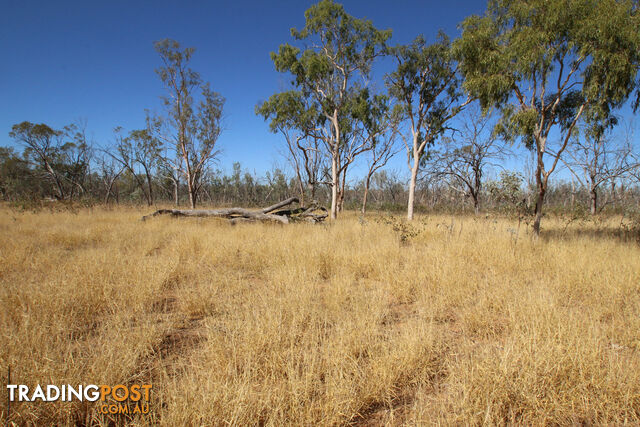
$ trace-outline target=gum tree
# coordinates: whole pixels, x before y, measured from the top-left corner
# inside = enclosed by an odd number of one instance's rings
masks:
[[[148,206],[153,205],[154,201],[153,187],[152,183],[153,179],[153,174],[161,158],[162,146],[161,142],[158,138],[154,136],[150,128],[135,130],[130,131],[127,137],[121,136],[122,128],[118,127],[114,129],[116,141],[114,152],[105,151],[124,168],[129,172],[147,201]],[[140,169],[146,179],[146,188],[144,180],[141,176]]]
[[[632,154],[632,146],[630,138],[617,138],[613,133],[613,129],[618,123],[618,119],[614,115],[596,123],[584,123],[576,133],[572,146],[567,150],[568,158],[562,161],[565,165],[582,186],[589,192],[590,215],[596,215],[599,210],[599,197],[600,189],[608,183],[614,183],[617,179],[622,178],[636,166],[630,161]],[[608,203],[606,197],[601,209]]]
[[[497,137],[492,131],[494,120],[489,114],[483,114],[479,107],[475,106],[462,115],[462,122],[454,138],[443,138],[440,149],[431,153],[431,157],[428,162],[434,171],[436,176],[450,177],[462,187],[461,191],[465,197],[469,196],[473,203],[475,214],[479,213],[483,190],[483,181],[485,169],[489,166],[500,168],[500,161],[504,160],[510,154],[502,140]]]
[[[307,99],[298,91],[292,90],[272,95],[267,101],[256,106],[256,114],[262,117],[266,120],[270,120],[269,125],[271,132],[281,134],[285,139],[290,160],[294,167],[301,197],[301,204],[305,205],[305,186],[309,191],[311,199],[314,200],[323,158],[320,148],[318,135],[321,118],[318,110],[308,104]]]
[[[465,80],[464,87],[471,95],[478,97],[483,107],[497,106],[503,113],[496,130],[511,141],[520,140],[535,156],[536,203],[535,208],[534,233],[539,234],[544,200],[550,177],[571,140],[572,133],[581,117],[605,117],[625,102],[634,89],[640,50],[639,20],[631,1],[605,0],[532,0],[528,1],[504,0],[491,0],[485,16],[470,16],[462,23],[463,33],[456,46]]]
[[[396,148],[395,138],[396,134],[394,130],[389,129],[389,131],[381,135],[374,143],[371,150],[369,152],[369,157],[367,173],[364,179],[363,198],[362,197],[361,214],[364,216],[366,212],[368,197],[372,178],[376,172],[385,166],[398,152]]]
[[[381,31],[376,29],[370,21],[355,18],[346,13],[343,6],[330,0],[323,0],[309,8],[305,13],[305,25],[300,31],[294,28],[290,31],[294,39],[304,45],[303,49],[287,44],[281,45],[277,53],[271,54],[276,70],[293,76],[292,86],[305,100],[306,104],[319,112],[319,122],[313,135],[321,141],[330,163],[331,175],[331,218],[336,219],[339,210],[341,186],[349,164],[358,155],[367,150],[368,141],[358,137],[357,132],[362,115],[354,114],[354,108],[360,108],[362,98],[371,96],[365,86],[374,60],[384,52],[385,43],[391,35],[391,30]]]
[[[403,120],[408,126],[409,135],[404,137],[408,166],[411,173],[407,212],[407,219],[412,221],[414,214],[415,193],[418,174],[421,166],[424,162],[426,150],[449,129],[448,122],[454,117],[470,102],[468,98],[462,102],[461,80],[458,71],[458,65],[452,55],[450,39],[441,32],[437,41],[429,46],[421,35],[411,45],[392,47],[389,52],[396,59],[397,69],[386,77],[389,94],[396,100],[397,109],[400,109]]]
[[[222,116],[225,99],[219,94],[211,90],[209,84],[203,81],[200,74],[190,68],[189,64],[195,48],[182,48],[176,40],[165,39],[154,43],[155,48],[164,65],[156,70],[167,91],[167,95],[163,99],[168,113],[164,119],[156,118],[151,121],[151,128],[155,130],[158,137],[164,139],[167,145],[175,147],[179,161],[171,162],[171,167],[185,177],[191,209],[195,208],[204,173],[211,162],[219,152],[215,147],[222,128]]]
[[[55,197],[60,200],[66,199],[66,190],[62,173],[55,167],[63,144],[62,131],[52,129],[47,124],[36,124],[26,121],[13,126],[9,136],[25,147],[29,155],[28,159],[33,159],[32,163],[38,167],[52,184],[55,189]]]
[[[37,124],[25,121],[12,126],[9,136],[25,148],[25,157],[32,166],[52,184],[55,198],[59,200],[72,199],[76,193],[76,189],[84,193],[83,183],[88,173],[91,156],[91,148],[85,134],[84,124],[80,123],[66,126],[61,130],[54,129],[43,123]]]

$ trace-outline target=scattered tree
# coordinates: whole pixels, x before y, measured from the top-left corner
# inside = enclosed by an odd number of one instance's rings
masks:
[[[125,170],[127,167],[117,160],[110,154],[105,154],[97,159],[100,174],[100,178],[103,184],[105,190],[104,203],[108,205],[110,197],[112,194],[117,181],[120,176]],[[114,195],[117,204],[120,201],[116,191]]]
[[[121,134],[122,129],[118,126],[114,131],[116,139],[116,144],[114,152],[107,150],[110,155],[121,164],[123,168],[129,172],[144,195],[148,205],[151,206],[154,202],[152,176],[154,171],[160,160],[162,147],[159,139],[153,136],[149,129],[137,130],[133,130],[129,132],[128,136],[124,137]]]
[[[500,167],[497,161],[504,160],[508,153],[504,141],[500,140],[493,132],[493,122],[490,115],[482,113],[479,108],[472,108],[468,113],[464,114],[459,134],[452,138],[443,138],[441,150],[432,152],[429,161],[430,168],[438,175],[451,177],[462,186],[464,195],[472,198],[475,214],[479,213],[484,171],[487,166]]]
[[[463,33],[456,45],[457,53],[462,62],[462,71],[465,77],[465,89],[479,99],[484,109],[494,105],[501,109],[502,118],[497,128],[502,135],[510,140],[520,139],[526,147],[535,152],[536,166],[535,176],[537,197],[535,209],[534,232],[539,235],[543,204],[548,188],[549,178],[570,141],[574,128],[583,114],[604,117],[626,100],[634,88],[640,50],[639,31],[640,21],[631,1],[606,0],[566,0],[558,1],[534,0],[526,2],[510,0],[491,0],[485,17],[471,16],[462,23]],[[547,167],[546,158],[550,158],[551,165]]]
[[[155,43],[155,47],[164,65],[156,70],[168,93],[163,99],[167,110],[166,117],[153,119],[151,129],[156,131],[155,136],[166,141],[168,145],[176,148],[180,161],[174,162],[168,158],[165,159],[172,163],[172,168],[181,173],[185,179],[189,196],[190,208],[195,209],[203,175],[210,163],[220,153],[216,149],[216,144],[222,129],[222,116],[225,99],[219,94],[211,90],[209,83],[205,83],[197,72],[188,67],[195,48],[186,48],[182,50],[178,41],[165,39]],[[199,95],[200,103],[195,101]]]
[[[383,134],[378,138],[373,140],[371,149],[369,152],[370,156],[368,164],[368,170],[364,180],[364,186],[361,211],[362,215],[366,215],[367,202],[371,180],[375,173],[386,165],[393,156],[398,153],[395,142],[396,133],[392,125],[385,134]]]
[[[33,172],[29,167],[29,163],[19,156],[12,147],[0,147],[0,199],[7,200],[32,197],[34,195],[40,196],[41,190],[38,180],[34,176]]]
[[[295,91],[288,91],[272,95],[267,101],[256,106],[256,113],[266,120],[270,120],[270,130],[274,133],[280,132],[285,139],[290,160],[295,172],[299,188],[301,203],[305,204],[305,186],[308,190],[313,201],[317,186],[320,182],[319,176],[324,158],[321,152],[320,141],[318,137],[319,123],[323,121],[314,105],[308,106],[308,100],[302,96],[301,92]]]
[[[427,148],[433,145],[449,128],[447,123],[454,117],[470,102],[469,98],[462,102],[461,80],[458,74],[458,66],[452,55],[450,39],[441,31],[436,42],[428,46],[422,36],[416,38],[412,44],[405,46],[397,46],[389,50],[397,64],[396,70],[387,75],[387,84],[390,94],[396,101],[404,122],[408,125],[410,142],[403,134],[403,140],[406,146],[408,166],[411,174],[407,212],[408,221],[414,218],[415,193],[418,174]]]
[[[55,130],[45,124],[36,124],[26,121],[13,126],[9,136],[25,147],[25,159],[47,178],[54,190],[54,197],[59,200],[73,198],[77,190],[84,191],[83,181],[87,174],[90,160],[90,149],[83,129],[74,124],[67,126],[62,130]]]
[[[306,24],[302,30],[291,29],[294,39],[305,42],[308,47],[303,50],[287,44],[281,45],[277,54],[272,52],[271,57],[278,72],[290,72],[295,78],[292,84],[311,109],[318,111],[319,120],[312,136],[323,142],[331,165],[331,218],[336,219],[339,210],[341,191],[343,200],[345,177],[349,162],[366,150],[368,142],[357,138],[354,134],[358,120],[362,120],[363,114],[353,113],[372,97],[364,85],[358,82],[358,78],[365,80],[369,77],[373,60],[384,52],[385,42],[391,35],[391,31],[378,31],[370,21],[357,19],[347,14],[342,6],[330,0],[323,0],[305,11]]]
[[[577,132],[573,146],[567,150],[568,159],[562,161],[577,180],[589,193],[591,215],[595,215],[598,211],[599,188],[622,177],[634,167],[630,162],[631,148],[630,141],[618,141],[612,134],[612,129],[617,123],[617,118],[611,116],[603,123],[584,124],[582,132]],[[601,206],[606,206],[606,201]]]

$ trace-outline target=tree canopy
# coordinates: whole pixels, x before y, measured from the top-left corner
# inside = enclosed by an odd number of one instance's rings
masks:
[[[303,42],[305,47],[301,48],[286,43],[270,55],[277,71],[290,74],[293,78],[291,84],[295,90],[272,96],[261,108],[260,113],[273,116],[272,126],[280,126],[285,123],[289,126],[303,127],[303,132],[311,131],[312,135],[323,142],[331,162],[332,218],[336,217],[342,200],[346,171],[349,165],[357,155],[366,150],[369,142],[361,131],[376,122],[374,115],[380,116],[383,112],[380,107],[382,99],[368,90],[367,83],[374,59],[385,52],[386,42],[391,36],[391,30],[377,30],[370,21],[355,18],[345,12],[343,6],[330,0],[322,0],[305,11],[305,26],[300,30],[293,28],[290,33],[296,41]]]
[[[627,100],[635,88],[640,52],[639,16],[631,0],[568,0],[544,1],[491,0],[485,16],[470,16],[462,23],[463,35],[455,44],[456,55],[460,58],[465,90],[480,101],[484,110],[494,105],[502,111],[502,117],[495,129],[508,140],[521,140],[525,146],[536,153],[536,179],[538,190],[534,228],[538,234],[548,178],[555,169],[580,117],[588,118],[607,117]],[[549,138],[559,138],[558,146],[551,149]],[[545,165],[545,156],[551,158],[551,166]],[[550,132],[557,128],[556,135]]]

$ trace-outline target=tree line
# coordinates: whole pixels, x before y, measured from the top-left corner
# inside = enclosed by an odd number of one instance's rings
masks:
[[[156,72],[165,89],[163,114],[147,113],[144,127],[126,132],[116,127],[112,146],[99,148],[87,141],[84,123],[76,123],[59,130],[26,121],[13,126],[9,135],[25,149],[21,155],[4,147],[0,152],[0,189],[3,198],[50,197],[60,200],[88,198],[119,202],[121,195],[154,204],[159,198],[196,207],[197,203],[261,203],[296,192],[301,199],[326,201],[334,220],[346,206],[357,206],[364,213],[371,198],[379,206],[405,204],[407,219],[413,219],[416,206],[462,208],[475,210],[506,205],[531,212],[535,233],[539,233],[544,207],[563,191],[562,205],[586,203],[592,215],[611,203],[637,205],[639,158],[630,128],[621,134],[620,110],[630,101],[636,111],[640,103],[640,15],[637,2],[628,0],[535,0],[531,1],[489,0],[485,15],[468,17],[460,24],[461,36],[453,41],[441,31],[431,43],[421,34],[407,45],[391,45],[391,30],[379,30],[370,21],[350,16],[341,4],[323,0],[306,10],[304,27],[291,29],[291,40],[270,54],[275,68],[291,80],[287,89],[259,102],[254,111],[268,123],[269,130],[282,136],[290,170],[274,170],[261,179],[243,172],[237,163],[229,177],[214,169],[225,101],[189,64],[195,50],[168,39],[153,44],[161,62]],[[383,57],[393,62],[393,69],[385,75],[382,90],[370,84],[373,69]],[[406,157],[408,184],[387,169],[390,158],[400,154]],[[526,160],[525,176],[503,170],[506,164]],[[355,163],[366,171],[359,181],[352,177]],[[551,180],[561,168],[566,170],[564,182]],[[524,147],[529,156],[516,155],[516,146]],[[502,171],[500,177],[487,178],[488,171]]]

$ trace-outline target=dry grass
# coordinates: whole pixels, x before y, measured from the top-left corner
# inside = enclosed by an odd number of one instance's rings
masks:
[[[363,224],[354,216],[321,226],[298,224],[287,226],[252,224],[233,227],[219,220],[157,218],[145,223],[138,222],[141,212],[133,209],[81,211],[77,213],[18,213],[0,210],[0,367],[12,366],[13,384],[153,383],[152,414],[120,421],[169,425],[501,424],[640,423],[640,246],[586,226],[573,226],[563,232],[563,223],[546,220],[547,237],[534,242],[522,227],[515,242],[515,225],[508,221],[482,218],[423,217],[407,228],[369,219]],[[110,420],[97,412],[95,404],[30,402],[12,406],[12,420],[18,424],[108,424]],[[0,416],[5,421],[6,403]]]

